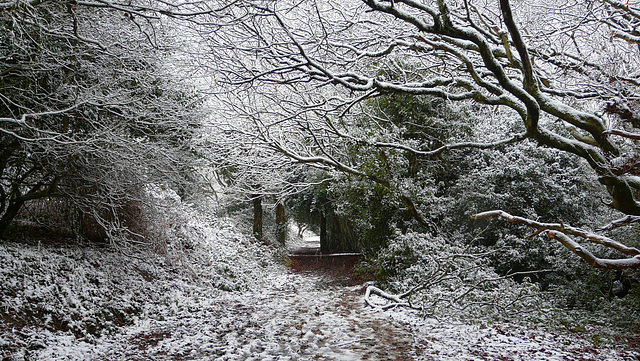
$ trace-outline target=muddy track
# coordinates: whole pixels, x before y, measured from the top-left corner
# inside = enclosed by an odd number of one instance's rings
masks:
[[[304,249],[293,253],[289,256],[291,271],[295,273],[316,275],[324,277],[326,283],[339,284],[347,286],[352,286],[364,283],[365,280],[353,269],[363,260],[362,254],[352,253],[330,254],[321,254],[317,249]]]

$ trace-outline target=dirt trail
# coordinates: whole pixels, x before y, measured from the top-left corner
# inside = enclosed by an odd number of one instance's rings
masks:
[[[144,329],[128,333],[125,343],[114,340],[113,344],[91,358],[99,360],[419,360],[422,353],[405,327],[391,320],[382,314],[365,309],[362,299],[362,286],[345,286],[343,282],[330,275],[308,272],[304,274],[285,274],[269,288],[259,293],[233,294],[214,300],[204,300],[191,308],[191,312],[185,313],[163,322],[155,322]]]
[[[307,255],[292,255],[290,269],[279,268],[264,273],[265,278],[257,280],[251,291],[237,292],[225,292],[205,287],[206,279],[201,279],[191,288],[184,284],[184,288],[168,290],[151,298],[135,324],[118,329],[118,333],[105,335],[94,340],[77,339],[72,335],[48,334],[47,348],[30,354],[29,360],[136,361],[203,360],[416,360],[433,358],[422,358],[422,347],[415,341],[408,326],[392,320],[387,314],[365,307],[362,297],[364,291],[360,280],[351,275],[350,268],[361,259],[358,255],[324,256]],[[312,242],[308,242],[307,248],[318,247]]]
[[[427,360],[449,361],[468,360],[559,361],[576,360],[637,360],[638,353],[618,352],[613,349],[597,349],[586,339],[532,330],[512,325],[475,325],[425,319],[402,312],[382,312],[366,307],[362,298],[364,290],[358,279],[351,276],[348,270],[358,260],[358,256],[337,256],[311,257],[293,254],[291,271],[270,274],[262,288],[248,292],[228,292],[200,298],[189,295],[170,301],[157,317],[144,318],[118,335],[102,338],[95,344],[79,344],[72,338],[60,341],[57,349],[51,348],[37,360],[121,360],[144,361],[187,360],[279,360],[388,360],[392,361]],[[411,322],[395,321],[400,318]]]
[[[309,355],[316,359],[381,360],[411,360],[422,359],[423,350],[416,344],[407,326],[393,321],[385,315],[366,308],[362,298],[364,291],[363,280],[353,273],[353,267],[363,259],[360,254],[320,254],[318,250],[307,248],[302,251],[298,250],[291,255],[291,268],[294,273],[302,274],[313,282],[313,288],[307,290],[317,295],[306,294],[314,299],[329,301],[318,305],[312,314],[298,307],[300,316],[305,320],[303,322],[327,337],[325,344],[329,349],[318,355]],[[328,325],[325,319],[333,319]]]

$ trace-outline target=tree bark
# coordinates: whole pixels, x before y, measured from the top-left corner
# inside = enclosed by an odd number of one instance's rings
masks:
[[[286,240],[286,224],[285,209],[283,204],[280,201],[276,206],[276,237],[277,241],[284,245]]]
[[[320,215],[320,249],[321,253],[328,253],[329,251],[328,237],[327,226],[326,206],[321,210]]]
[[[259,240],[263,240],[263,219],[262,198],[259,196],[254,196],[253,201],[253,234],[255,238]]]
[[[24,200],[11,200],[8,205],[4,213],[0,219],[0,236],[5,236],[5,231],[9,225],[17,215],[24,203]]]

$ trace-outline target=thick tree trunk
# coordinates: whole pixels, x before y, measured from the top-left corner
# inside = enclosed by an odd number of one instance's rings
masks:
[[[320,213],[320,249],[321,253],[328,253],[329,251],[328,237],[327,228],[327,224],[326,209],[323,209]]]
[[[4,213],[0,219],[0,236],[4,236],[6,230],[9,225],[17,215],[24,203],[24,201],[20,200],[11,200]]]
[[[259,196],[254,196],[253,201],[253,234],[255,238],[259,240],[263,240],[263,219],[262,198]]]
[[[286,224],[285,209],[283,204],[279,202],[276,206],[276,237],[277,241],[284,245],[286,240]]]

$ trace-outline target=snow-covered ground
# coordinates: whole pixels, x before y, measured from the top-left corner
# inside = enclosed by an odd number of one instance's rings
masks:
[[[320,236],[312,231],[307,229],[302,232],[302,237],[298,237],[298,229],[296,225],[290,223],[289,230],[289,238],[288,236],[286,247],[289,252],[296,252],[300,250],[309,249],[320,249]]]
[[[205,239],[178,264],[156,256],[141,261],[107,249],[71,247],[45,247],[34,244],[0,243],[0,272],[2,287],[0,334],[0,353],[3,361],[44,360],[484,360],[636,360],[640,355],[632,351],[596,346],[590,338],[574,334],[544,332],[514,325],[481,323],[469,324],[423,318],[407,310],[380,311],[365,307],[363,300],[364,286],[351,286],[332,276],[316,273],[293,274],[274,250],[243,235],[230,224],[222,222],[216,226],[194,226]]]

